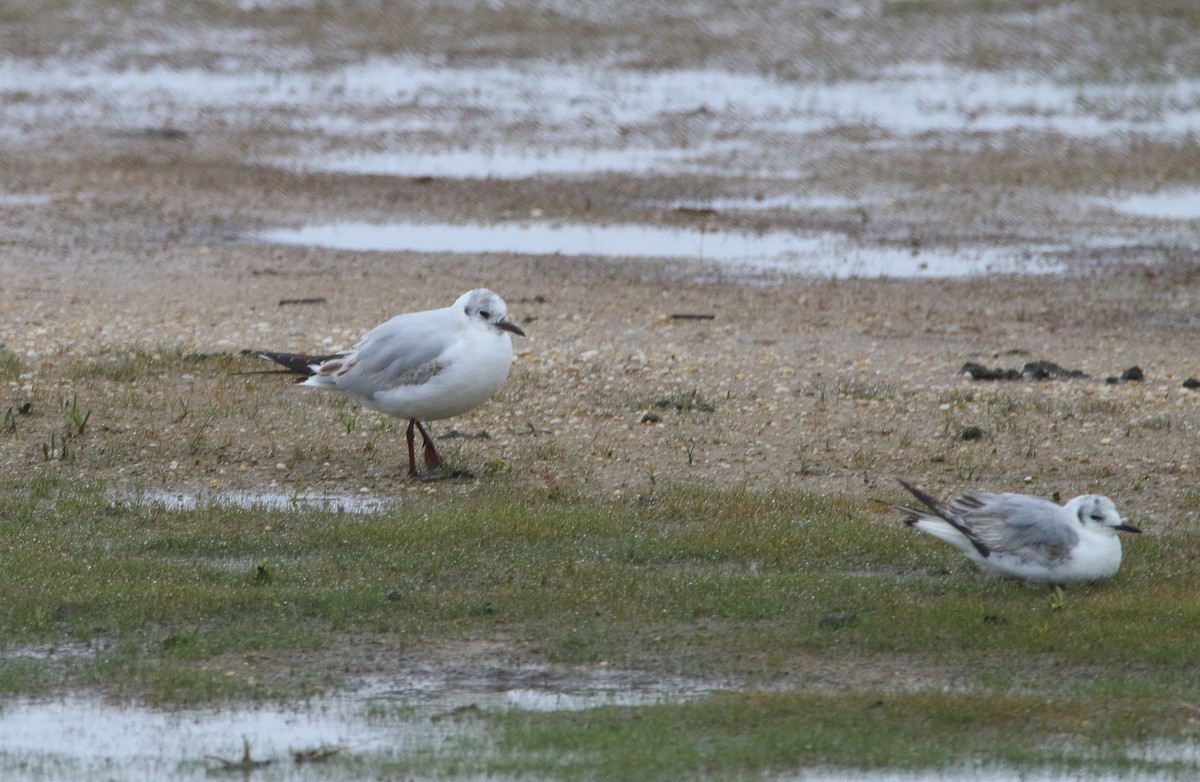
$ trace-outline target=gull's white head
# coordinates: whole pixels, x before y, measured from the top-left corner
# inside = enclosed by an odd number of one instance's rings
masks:
[[[1082,495],[1071,500],[1065,507],[1076,516],[1083,527],[1088,529],[1140,533],[1140,529],[1133,525],[1126,523],[1120,516],[1113,502],[1107,497],[1100,495]]]
[[[462,294],[453,305],[454,309],[462,311],[470,321],[474,321],[498,330],[507,331],[525,337],[524,331],[518,326],[507,319],[507,307],[502,298],[487,288],[479,288]]]

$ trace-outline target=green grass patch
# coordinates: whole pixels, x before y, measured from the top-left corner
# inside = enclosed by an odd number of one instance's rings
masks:
[[[844,695],[751,692],[714,695],[691,703],[634,707],[603,707],[567,713],[506,712],[489,716],[498,733],[494,754],[485,755],[482,770],[492,774],[535,773],[558,779],[621,779],[626,780],[727,779],[829,766],[869,769],[973,768],[997,765],[1010,768],[1048,767],[1071,771],[1102,766],[1111,770],[1174,771],[1177,763],[1131,759],[1128,742],[1108,742],[1104,737],[1122,734],[1130,742],[1165,731],[1186,736],[1193,730],[1176,709],[1160,704],[1129,701],[1095,714],[1085,701],[1049,700],[1033,695],[980,695],[960,693],[859,693]]]
[[[16,380],[22,372],[26,371],[27,366],[23,359],[19,355],[12,351],[4,348],[0,348],[0,381],[5,382],[11,382]]]
[[[99,484],[65,477],[66,467],[45,466],[0,491],[0,544],[4,550],[6,593],[0,616],[0,692],[30,693],[63,686],[94,687],[171,703],[298,696],[337,684],[358,643],[383,641],[393,650],[499,637],[554,663],[614,666],[697,678],[738,676],[751,683],[838,665],[843,695],[742,693],[676,706],[603,709],[567,716],[510,715],[499,720],[504,740],[539,772],[587,779],[588,770],[638,756],[637,731],[659,730],[664,759],[639,776],[619,765],[622,778],[659,778],[656,769],[754,773],[812,763],[919,766],[963,762],[976,755],[1006,763],[1076,762],[1080,753],[1103,758],[1104,741],[1180,736],[1179,705],[1200,701],[1200,675],[1194,662],[1200,616],[1194,530],[1129,539],[1125,568],[1112,582],[1068,589],[1060,601],[1049,590],[986,578],[951,549],[854,500],[801,493],[671,487],[619,504],[591,501],[567,490],[514,492],[484,483],[397,501],[393,511],[376,515],[218,506],[176,511],[134,499],[118,501]],[[1058,725],[1071,750],[1021,747],[1045,725]],[[903,671],[903,694],[889,692],[868,674],[877,667]],[[66,656],[18,654],[49,643],[94,651]],[[287,660],[323,652],[328,663],[296,671]],[[508,773],[503,761],[489,755],[487,772]],[[279,660],[279,668],[247,666],[258,659]]]
[[[831,765],[862,769],[893,768],[969,768],[981,762],[1019,768],[1042,766],[1072,770],[1102,763],[1113,769],[1170,770],[1173,764],[1130,761],[1124,744],[1109,745],[1096,736],[1125,735],[1132,740],[1169,726],[1172,731],[1184,729],[1181,718],[1149,703],[1138,709],[1122,703],[1096,714],[1090,704],[1065,700],[1051,703],[1040,697],[939,693],[900,693],[808,694],[751,692],[721,694],[688,704],[596,709],[553,715],[514,711],[494,718],[500,729],[499,754],[486,770],[500,772],[534,769],[564,780],[611,778],[654,780],[678,775],[728,779]]]
[[[1107,702],[1100,712],[1089,699],[1048,699],[1039,694],[1001,693],[859,691],[850,694],[746,691],[715,693],[685,702],[635,706],[601,706],[571,711],[484,710],[476,714],[466,729],[438,746],[376,755],[368,765],[375,773],[399,777],[414,774],[492,778],[547,778],[561,780],[712,780],[765,778],[810,773],[816,769],[897,770],[937,769],[953,778],[958,770],[970,778],[1014,777],[1026,769],[1087,778],[1094,774],[1157,774],[1156,778],[1188,778],[1196,769],[1189,761],[1141,751],[1140,743],[1165,735],[1180,748],[1197,739],[1190,715],[1167,702],[1134,698]]]
[[[95,356],[74,362],[69,375],[76,379],[84,380],[98,377],[120,383],[127,383],[166,376],[174,376],[202,369],[213,372],[245,370],[245,359],[229,354],[210,354],[190,352],[179,346],[149,346],[140,345],[132,347],[120,346],[101,350]]]
[[[212,506],[186,511],[110,499],[99,485],[58,480],[49,469],[25,487],[9,489],[1,505],[10,597],[0,607],[0,639],[14,644],[100,637],[145,644],[162,660],[193,660],[231,652],[298,649],[336,642],[337,634],[387,631],[423,637],[485,632],[502,625],[555,650],[563,663],[695,654],[729,672],[756,672],[717,653],[761,651],[778,660],[812,652],[925,655],[1035,653],[1098,666],[1140,662],[1186,669],[1194,657],[1192,629],[1200,625],[1194,572],[1185,542],[1156,540],[1152,534],[1130,542],[1126,568],[1113,582],[1070,589],[1061,607],[1046,590],[983,577],[952,550],[853,502],[799,493],[673,489],[620,505],[593,504],[562,493],[514,498],[484,489],[467,502],[436,503],[373,516]],[[648,628],[659,640],[651,645],[641,637]]]

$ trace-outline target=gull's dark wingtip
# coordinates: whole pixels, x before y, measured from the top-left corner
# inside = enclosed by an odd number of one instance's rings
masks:
[[[908,491],[937,515],[942,517],[946,516],[944,510],[938,500],[930,494],[922,489],[898,477],[895,479]]]
[[[250,351],[252,355],[277,363],[293,373],[307,377],[315,374],[316,367],[325,361],[334,358],[336,354],[325,356],[318,356],[270,351]]]
[[[991,550],[989,546],[978,538],[976,534],[934,497],[924,490],[897,477],[896,480],[907,490],[931,510],[935,515],[955,528],[966,537],[983,558],[990,556]],[[912,517],[904,519],[906,523],[913,527],[920,519],[919,515],[915,513]]]

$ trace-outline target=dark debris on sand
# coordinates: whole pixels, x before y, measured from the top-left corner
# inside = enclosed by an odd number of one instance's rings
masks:
[[[1008,380],[1026,380],[1034,381],[1089,378],[1090,376],[1081,370],[1067,369],[1054,362],[1041,360],[1024,363],[1023,369],[1009,368],[990,368],[978,362],[966,362],[959,372],[969,375],[972,380],[983,381]],[[1136,365],[1125,370],[1119,375],[1106,376],[1105,383],[1116,384],[1124,382],[1141,382],[1146,379],[1143,370]]]
[[[1141,368],[1136,365],[1127,369],[1118,376],[1110,376],[1106,378],[1106,383],[1111,384],[1117,384],[1123,382],[1142,382],[1145,378],[1144,374]]]
[[[989,368],[977,362],[968,362],[963,365],[960,372],[970,375],[973,380],[1016,380],[1027,379],[1035,381],[1053,379],[1084,378],[1090,377],[1080,370],[1067,369],[1053,362],[1047,361],[1026,362],[1021,370],[1013,368],[1006,369],[1000,368]]]

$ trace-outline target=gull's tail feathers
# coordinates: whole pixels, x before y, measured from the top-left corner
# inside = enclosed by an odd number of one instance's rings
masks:
[[[289,371],[305,378],[313,376],[320,365],[326,361],[336,358],[338,354],[334,354],[318,356],[270,351],[254,351],[254,355],[274,362],[284,367]]]
[[[965,549],[964,542],[985,558],[991,554],[991,548],[978,538],[979,537],[942,503],[925,491],[897,477],[898,482],[915,497],[928,507],[936,518],[932,518],[928,513],[905,506],[892,505],[897,510],[908,515],[903,522]]]

